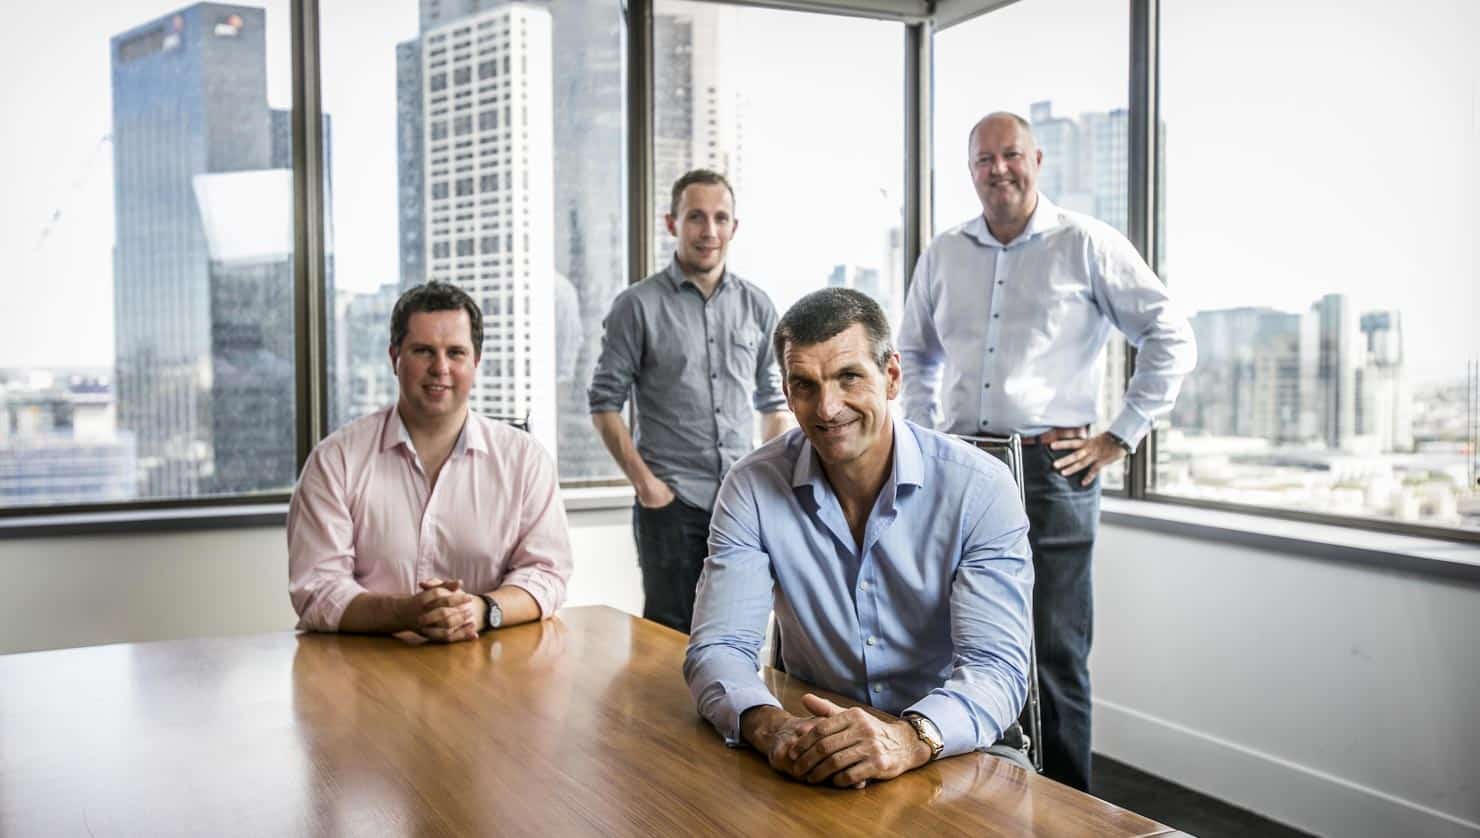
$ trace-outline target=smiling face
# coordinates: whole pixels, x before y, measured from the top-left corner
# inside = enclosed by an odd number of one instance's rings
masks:
[[[668,231],[677,238],[676,256],[681,268],[688,274],[707,274],[723,269],[729,244],[738,227],[738,221],[734,216],[734,201],[729,189],[722,183],[690,183],[681,193],[676,209],[676,214],[668,214],[665,219]]]
[[[1042,155],[1029,132],[1009,115],[993,115],[979,122],[971,134],[969,145],[969,164],[972,180],[987,220],[995,226],[1000,225],[1010,228],[1025,224],[1036,207],[1036,186]]]
[[[465,413],[469,394],[479,359],[472,342],[470,318],[464,309],[413,313],[407,323],[407,332],[400,345],[390,347],[390,356],[399,384],[400,395],[398,407],[406,424],[427,424],[447,420],[461,421]]]
[[[792,412],[823,463],[828,466],[871,465],[889,457],[892,445],[892,423],[887,404],[899,394],[901,375],[898,353],[892,353],[882,370],[874,356],[866,328],[857,322],[825,342],[809,345],[785,345],[783,386]]]

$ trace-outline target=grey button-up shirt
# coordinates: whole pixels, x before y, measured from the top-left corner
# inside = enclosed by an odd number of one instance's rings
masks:
[[[636,449],[653,472],[689,504],[711,510],[722,477],[739,458],[751,450],[754,440],[754,411],[775,412],[786,406],[770,338],[779,317],[768,296],[761,289],[727,271],[708,301],[673,261],[667,268],[622,291],[616,298],[604,323],[602,350],[587,394],[591,413],[621,411],[634,384],[637,413],[635,436]]]

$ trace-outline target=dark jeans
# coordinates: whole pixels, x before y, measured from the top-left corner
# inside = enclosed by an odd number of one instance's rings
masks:
[[[1088,792],[1091,767],[1091,691],[1087,660],[1091,645],[1093,625],[1091,555],[1099,520],[1100,488],[1098,479],[1087,487],[1080,485],[1084,472],[1064,478],[1052,469],[1053,458],[1067,456],[1067,451],[1054,452],[1045,445],[1024,447],[1024,478],[1035,574],[1033,596],[1035,641],[1039,671],[1044,775],[1063,783]]]
[[[707,555],[707,542],[711,513],[677,499],[661,509],[649,509],[634,504],[633,523],[645,598],[643,617],[685,633],[690,631],[697,584]]]

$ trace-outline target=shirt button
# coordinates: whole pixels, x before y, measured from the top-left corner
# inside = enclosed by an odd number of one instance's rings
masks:
[[[716,406],[715,411],[716,415],[721,413],[721,408],[717,407]]]
[[[993,316],[994,319],[996,319],[1000,317],[1000,314],[996,313],[994,313]]]
[[[870,583],[866,580],[862,580],[859,584],[860,589],[866,591],[870,589]]]
[[[1002,280],[998,280],[997,283],[999,285],[1003,285],[1004,283],[1004,281]]]
[[[873,692],[877,694],[882,692],[884,686],[880,684],[875,684],[873,687]]]
[[[715,342],[715,339],[712,337],[711,336],[708,340],[708,342],[712,344],[713,343]]]
[[[989,348],[989,353],[993,353],[995,352],[995,348]]]
[[[712,372],[711,374],[711,378],[713,379],[717,379],[717,372]]]
[[[871,635],[866,638],[866,643],[868,646],[872,646],[876,645],[876,638]]]
[[[990,383],[987,383],[983,386],[985,386],[985,389],[990,389]]]

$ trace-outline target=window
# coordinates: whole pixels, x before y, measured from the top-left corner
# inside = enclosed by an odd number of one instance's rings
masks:
[[[1480,10],[1471,3],[1425,0],[1405,5],[1401,16],[1379,2],[1282,8],[1279,26],[1240,6],[1190,0],[1162,6],[1163,116],[1167,132],[1165,193],[1168,218],[1165,271],[1191,314],[1200,356],[1157,449],[1153,490],[1165,496],[1478,531],[1480,519],[1475,470],[1475,373],[1480,344],[1473,320],[1480,309],[1480,274],[1472,242],[1480,223],[1480,131],[1474,117],[1480,58],[1473,46]]]
[[[935,37],[934,206],[932,217],[937,235],[983,213],[967,170],[967,137],[979,118],[1002,109],[1028,119],[1043,156],[1037,188],[1060,207],[1094,216],[1127,234],[1129,206],[1128,21],[1125,5],[1086,0],[1030,0],[944,30]],[[1107,426],[1122,409],[1126,343],[1114,332],[1105,352],[1097,430]],[[1126,469],[1122,465],[1102,471],[1102,485],[1108,489],[1123,489]],[[948,79],[975,79],[973,84],[944,83]],[[989,53],[995,58],[984,65],[980,56]]]
[[[728,175],[736,191],[736,217],[742,221],[729,254],[732,270],[766,290],[780,314],[805,293],[833,284],[857,288],[875,297],[897,325],[904,284],[904,258],[900,246],[903,170],[903,36],[901,24],[796,12],[661,0],[655,5],[654,170],[654,271],[671,262],[675,242],[663,226],[674,181],[690,168],[708,167]],[[826,95],[798,95],[799,86]]]
[[[335,426],[394,402],[397,385],[384,358],[389,307],[403,288],[429,280],[454,281],[485,303],[497,299],[488,289],[511,279],[528,285],[520,315],[507,305],[499,330],[490,332],[471,401],[487,405],[497,384],[517,394],[497,401],[520,419],[528,410],[533,433],[557,458],[562,481],[604,479],[621,476],[592,429],[586,406],[586,385],[600,345],[600,320],[626,280],[626,198],[623,161],[612,152],[625,146],[622,77],[625,37],[622,6],[615,1],[574,4],[461,4],[478,10],[403,2],[375,8],[367,25],[365,5],[344,0],[321,0],[322,82],[325,109],[339,121],[331,157],[343,185],[332,208],[338,275],[346,277],[336,308],[342,318],[355,318],[355,339],[342,350],[347,370],[331,382]],[[474,112],[478,133],[508,127],[510,140],[499,152],[520,177],[486,171],[473,162]],[[429,124],[433,141],[452,135],[468,145],[452,161],[440,145],[423,147],[423,126]],[[437,119],[439,97],[451,81],[455,117]],[[426,202],[447,199],[450,191],[456,216],[435,214]],[[474,90],[471,56],[477,56],[477,78],[509,80]],[[495,87],[523,105],[511,113],[504,102],[492,104]],[[518,263],[500,258],[517,240],[526,243]],[[526,212],[504,213],[497,196],[506,196]],[[525,70],[516,80],[506,74],[514,55]],[[436,55],[432,45],[451,46],[451,55]],[[439,61],[451,60],[451,80]],[[510,29],[525,33],[511,42]]]
[[[0,508],[23,511],[63,505],[149,502],[284,491],[294,481],[293,218],[287,6],[283,1],[262,9],[139,3],[80,16],[72,9],[39,4],[27,10],[27,29],[49,35],[15,40],[0,56],[6,109],[31,115],[0,126],[6,159],[20,162],[5,176],[5,221],[0,230],[9,278],[0,312]],[[40,80],[34,68],[51,67]]]

